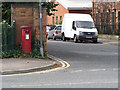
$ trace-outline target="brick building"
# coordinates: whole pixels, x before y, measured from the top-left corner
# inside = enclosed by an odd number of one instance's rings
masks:
[[[12,16],[11,14],[12,21],[15,20],[16,37],[16,43],[21,43],[22,39],[22,32],[20,28],[20,26],[26,25],[27,26],[32,27],[32,31],[35,31],[35,36],[39,41],[40,39],[40,17],[39,8],[38,4],[34,5],[36,4],[13,4],[11,10],[12,8]],[[44,8],[42,11],[43,16],[42,14],[43,18],[42,19],[42,23],[43,27],[42,25],[43,31],[43,39],[45,43],[44,44],[45,50],[47,50],[46,34],[46,27],[45,29],[46,23],[46,15],[47,17],[46,12],[46,11]]]
[[[93,2],[93,17],[95,22],[98,27],[100,33],[111,34],[117,34],[118,32],[118,22],[120,19],[120,1],[112,2],[100,2],[99,0],[95,2]]]
[[[59,11],[51,12],[55,14],[56,15],[48,16],[47,17],[47,25],[54,25],[55,23],[60,21],[63,20],[64,14],[67,13],[78,13],[91,14],[92,8],[92,1],[84,0],[56,0],[55,3],[58,4],[60,4],[55,8]]]

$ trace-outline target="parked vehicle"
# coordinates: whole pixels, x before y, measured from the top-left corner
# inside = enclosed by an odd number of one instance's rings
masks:
[[[53,39],[54,40],[58,39],[62,39],[61,28],[63,27],[61,25],[57,25],[54,29],[49,31],[48,34],[48,39]]]
[[[91,40],[96,43],[97,42],[98,34],[97,29],[95,27],[94,22],[92,18],[89,14],[78,14],[68,13],[70,14],[65,14],[64,17],[62,25],[62,37],[63,41],[64,41],[69,38],[72,39],[74,39],[74,42],[77,43],[79,39],[82,43],[83,40]]]
[[[54,26],[56,25],[47,25],[46,28],[46,36],[48,36],[48,32],[56,27]]]

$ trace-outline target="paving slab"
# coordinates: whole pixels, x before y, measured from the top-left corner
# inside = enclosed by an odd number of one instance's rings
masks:
[[[52,60],[48,59],[43,59],[29,58],[11,58],[7,59],[0,59],[2,62],[0,62],[1,63],[3,64],[0,66],[1,70],[2,73],[6,73],[9,72],[10,74],[10,72],[14,73],[15,72],[19,72],[20,74],[20,71],[27,71],[28,72],[32,70],[32,71],[35,70],[43,68],[52,66],[56,64],[56,62]]]

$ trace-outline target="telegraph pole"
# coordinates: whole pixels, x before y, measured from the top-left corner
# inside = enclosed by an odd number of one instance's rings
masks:
[[[40,16],[40,45],[41,43],[40,51],[43,58],[44,56],[43,43],[43,37],[42,24],[42,4],[41,0],[39,0],[39,4]]]

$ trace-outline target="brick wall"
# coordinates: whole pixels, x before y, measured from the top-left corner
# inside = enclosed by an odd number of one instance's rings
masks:
[[[60,21],[60,17],[61,15],[63,20],[63,18],[65,13],[69,13],[70,12],[59,3],[57,2],[55,2],[55,4],[59,4],[56,8],[58,11],[52,12],[50,12],[55,14],[56,15],[48,16],[47,17],[47,25],[53,25],[53,19],[52,19],[54,16],[54,22],[56,22],[56,16],[58,16],[58,21]]]
[[[25,4],[24,5],[14,4],[16,5],[12,5],[12,20],[15,20],[16,24],[15,28],[16,30],[16,44],[19,43],[21,43],[22,37],[22,33],[20,27],[21,26],[26,25],[30,27],[32,27],[32,31],[35,31],[35,37],[40,40],[40,20],[39,13],[39,9],[38,5],[31,5],[33,4],[29,5]],[[42,25],[43,31],[43,40],[45,41],[44,45],[46,51],[47,50],[47,46],[46,43],[47,45],[46,38],[46,28],[45,30],[46,22],[46,11],[44,8],[42,11],[43,16],[42,21],[42,23],[43,27]]]

